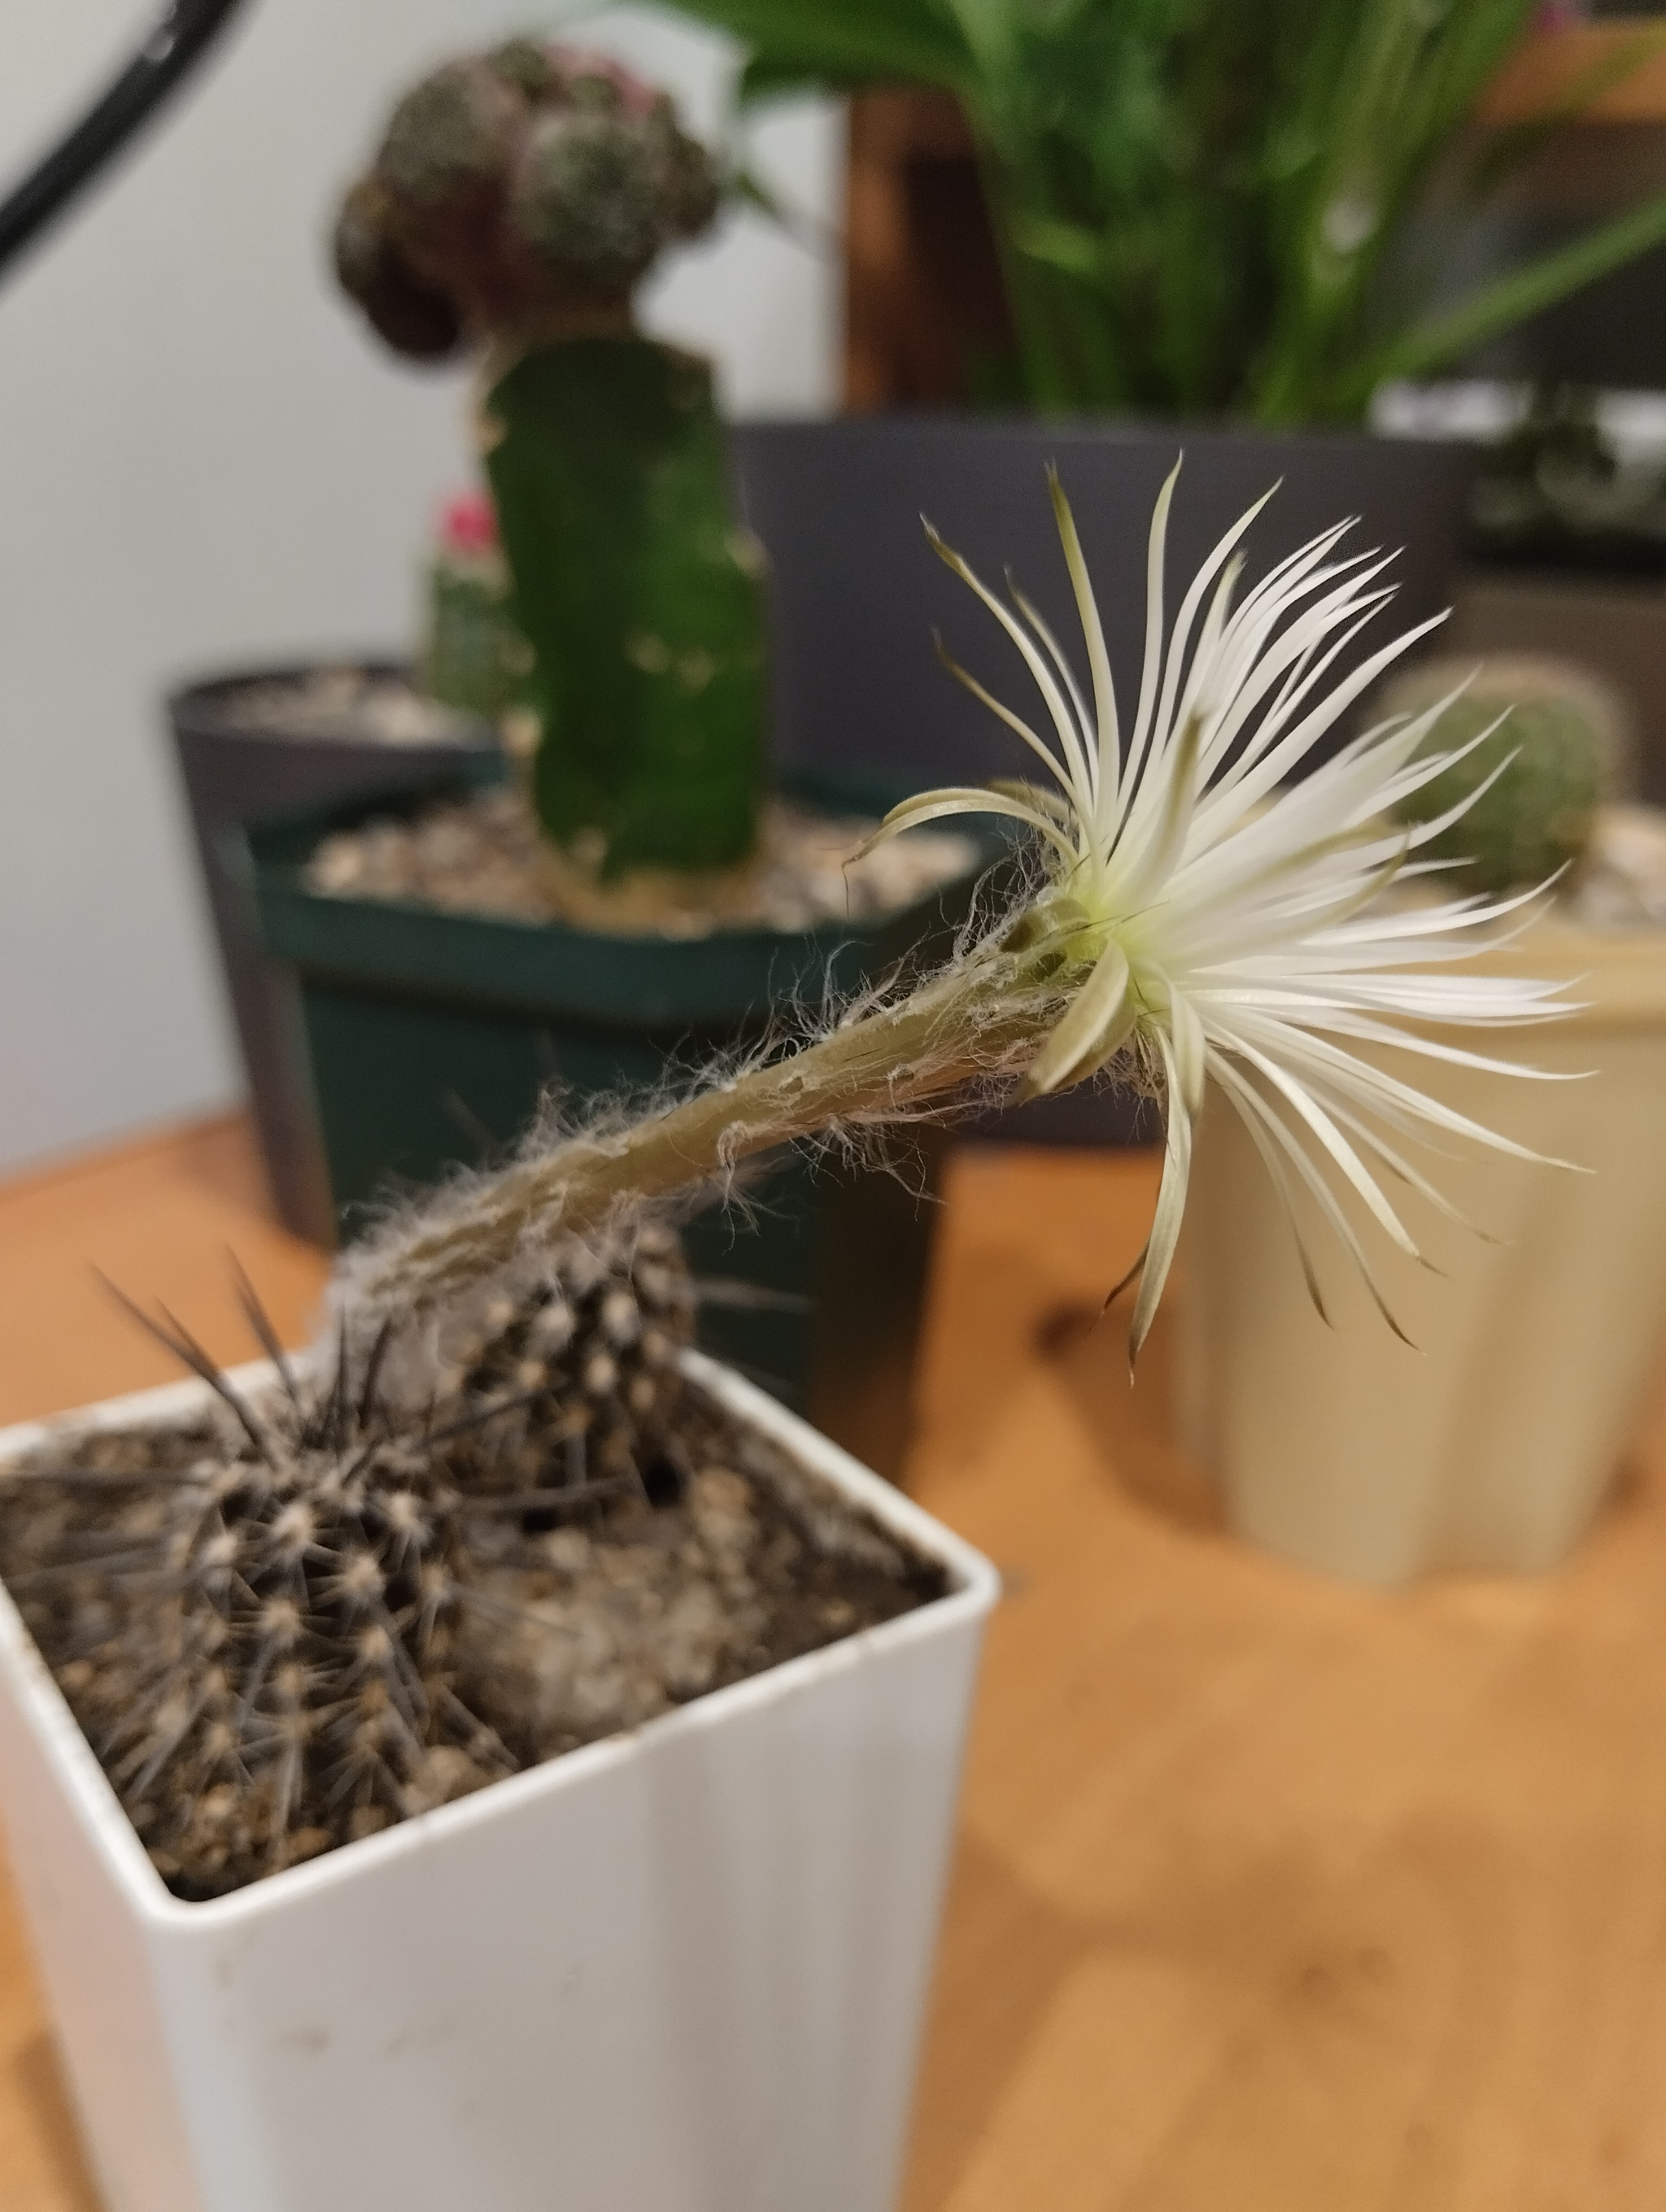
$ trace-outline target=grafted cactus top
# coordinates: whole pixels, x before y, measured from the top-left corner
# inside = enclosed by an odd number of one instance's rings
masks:
[[[630,293],[664,246],[703,231],[718,209],[720,182],[707,151],[681,129],[672,101],[608,58],[531,38],[517,38],[486,54],[454,58],[423,78],[397,103],[372,167],[349,191],[338,220],[334,249],[338,277],[387,344],[409,356],[436,360],[471,342],[496,339],[526,346],[565,334],[623,333],[630,327]]]

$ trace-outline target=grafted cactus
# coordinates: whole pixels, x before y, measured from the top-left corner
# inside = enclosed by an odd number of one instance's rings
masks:
[[[751,849],[763,771],[764,623],[759,550],[732,519],[724,437],[706,362],[641,337],[633,323],[632,289],[665,246],[702,231],[719,204],[719,178],[705,150],[681,130],[672,102],[607,59],[525,37],[439,67],[398,101],[372,168],[350,189],[337,226],[335,263],[342,283],[390,346],[418,359],[441,359],[472,344],[483,353],[483,439],[520,621],[536,655],[532,694],[542,726],[533,781],[540,817],[552,837],[610,874],[646,864],[696,870],[729,866]]]

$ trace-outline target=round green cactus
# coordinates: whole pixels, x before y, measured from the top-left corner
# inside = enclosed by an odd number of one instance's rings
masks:
[[[1573,665],[1529,656],[1499,656],[1475,662],[1453,657],[1425,663],[1391,687],[1383,702],[1385,714],[1422,715],[1462,684],[1467,685],[1435,718],[1419,750],[1425,754],[1473,748],[1401,806],[1402,818],[1426,823],[1448,811],[1472,793],[1481,793],[1459,819],[1421,850],[1423,856],[1461,865],[1464,886],[1493,893],[1540,882],[1578,867],[1590,847],[1600,805],[1617,789],[1630,746],[1625,710],[1607,685]]]

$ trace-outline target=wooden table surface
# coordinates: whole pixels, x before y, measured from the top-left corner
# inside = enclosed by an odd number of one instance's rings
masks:
[[[919,2105],[905,2212],[1660,2212],[1666,2187],[1666,1418],[1653,1420],[1615,1503],[1566,1572],[1536,1583],[1450,1580],[1392,1599],[1329,1584],[1244,1550],[1219,1534],[1204,1488],[1163,1442],[1161,1338],[1131,1393],[1116,1328],[1085,1323],[1140,1243],[1152,1180],[1145,1158],[965,1152],[950,1179],[912,1488],[1001,1564],[1010,1589],[993,1628]],[[223,1357],[244,1350],[224,1254],[234,1247],[288,1332],[301,1335],[321,1265],[266,1222],[244,1129],[225,1122],[0,1189],[0,1420],[45,1411],[161,1376],[162,1358],[115,1314],[89,1269],[162,1297]],[[0,1893],[0,2205],[7,2212],[95,2212],[17,1926]]]

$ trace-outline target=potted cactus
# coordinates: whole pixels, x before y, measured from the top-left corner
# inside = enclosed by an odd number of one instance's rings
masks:
[[[514,1161],[429,1196],[340,1259],[321,1352],[286,1363],[249,1295],[267,1366],[221,1375],[175,1322],[159,1322],[195,1382],[0,1441],[0,1768],[13,1851],[97,2166],[134,2212],[440,2212],[456,2205],[879,2212],[893,2203],[960,1738],[991,1571],[936,1525],[688,1345],[694,1291],[674,1235],[691,1188],[773,1150],[1108,1076],[1154,1097],[1164,1119],[1164,1172],[1133,1311],[1135,1352],[1149,1330],[1179,1235],[1205,1079],[1228,1073],[1256,1125],[1332,1161],[1386,1206],[1335,1118],[1343,1081],[1358,1130],[1442,1133],[1451,1116],[1354,1049],[1366,1013],[1415,1051],[1421,1024],[1485,1030],[1557,1012],[1556,986],[1501,974],[1430,980],[1416,954],[1455,960],[1508,906],[1449,900],[1410,953],[1398,916],[1368,911],[1388,860],[1436,834],[1383,821],[1451,763],[1419,751],[1433,718],[1389,727],[1286,784],[1408,635],[1329,686],[1325,647],[1377,605],[1371,567],[1339,556],[1330,531],[1233,605],[1243,518],[1166,622],[1155,598],[1137,707],[1125,723],[1073,518],[1055,507],[1086,648],[1081,676],[1022,599],[1009,611],[946,546],[945,559],[996,613],[1040,690],[1049,735],[998,705],[1047,778],[919,794],[883,830],[988,810],[1027,834],[1031,864],[949,955],[643,1112],[531,1131]],[[1152,522],[1151,571],[1159,592],[1170,480]]]
[[[152,2212],[442,2212],[474,2201],[521,2212],[556,2202],[617,2212],[647,2204],[767,2212],[785,2202],[885,2212],[895,2189],[982,1627],[997,1579],[976,1554],[751,1385],[685,1349],[692,1308],[674,1234],[642,1212],[556,1248],[503,1312],[489,1300],[453,1377],[395,1373],[407,1346],[348,1328],[337,1362],[271,1364],[153,1392],[1,1439],[0,1771],[9,1843],[93,2171],[111,2204]]]
[[[1578,667],[1538,657],[1437,661],[1400,681],[1384,710],[1433,716],[1427,744],[1461,756],[1402,810],[1450,890],[1517,902],[1518,933],[1486,957],[1500,975],[1547,966],[1576,978],[1577,1010],[1548,1035],[1526,1034],[1508,1048],[1526,1071],[1561,1078],[1527,1085],[1514,1128],[1533,1149],[1592,1172],[1550,1178],[1528,1158],[1468,1158],[1443,1182],[1453,1212],[1426,1253],[1432,1268],[1389,1251],[1379,1277],[1399,1333],[1349,1326],[1359,1286],[1324,1280],[1311,1297],[1296,1243],[1262,1203],[1259,1164],[1221,1101],[1201,1124],[1175,1405],[1183,1437],[1217,1480],[1232,1527],[1308,1565],[1386,1585],[1438,1569],[1544,1571],[1567,1556],[1607,1495],[1640,1409],[1666,1328],[1666,1179],[1661,1169],[1657,1114],[1666,1065],[1666,816],[1623,803],[1631,751],[1624,711],[1605,684]],[[1482,1111],[1487,1079],[1460,1054],[1431,1067],[1427,1086],[1455,1117]],[[1407,927],[1417,928],[1421,900],[1406,889]],[[1490,1240],[1477,1251],[1465,1223]]]
[[[993,844],[926,835],[901,872],[846,877],[839,864],[904,786],[821,779],[773,787],[766,558],[737,512],[710,363],[640,331],[634,293],[657,256],[708,226],[721,201],[717,166],[679,125],[671,100],[605,58],[524,37],[434,69],[397,102],[369,167],[344,196],[334,260],[344,290],[389,345],[409,358],[476,360],[475,415],[514,620],[531,652],[508,723],[515,763],[390,805],[356,804],[254,838],[258,898],[268,951],[296,971],[334,1200],[350,1235],[392,1179],[418,1183],[509,1142],[553,1082],[569,1111],[593,1094],[653,1089],[678,1056],[756,1042],[791,1003],[882,975],[924,936],[958,927]],[[748,1279],[702,1313],[702,1341],[745,1364],[888,1473],[900,1470],[930,1216],[898,1182],[800,1162],[752,1194],[769,1232],[740,1245],[721,1217],[692,1231],[701,1274]],[[352,857],[424,836],[437,801],[461,838],[479,829],[489,848],[473,882],[438,895],[420,867],[392,882]],[[892,1298],[881,1314],[845,1286],[849,1248],[883,1245]]]

